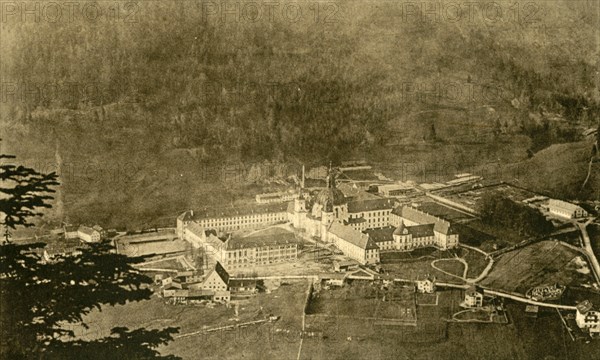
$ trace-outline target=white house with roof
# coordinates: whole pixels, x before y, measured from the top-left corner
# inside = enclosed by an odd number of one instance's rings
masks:
[[[240,207],[231,207],[206,209],[199,211],[190,210],[180,214],[177,219],[177,233],[180,238],[183,238],[183,229],[189,224],[193,222],[204,228],[211,229],[215,229],[219,231],[233,231],[241,229],[250,229],[288,221],[287,204],[283,203],[273,203],[270,204]]]
[[[230,297],[229,284],[230,278],[229,274],[223,266],[218,262],[216,262],[215,266],[206,276],[202,282],[188,286],[190,290],[202,290],[210,292],[203,295],[211,295],[212,300],[217,301],[229,301]]]
[[[77,234],[79,238],[83,241],[90,243],[91,242],[100,242],[101,240],[101,233],[97,230],[91,227],[89,227],[81,225],[77,230]]]
[[[476,286],[470,286],[465,292],[465,297],[463,303],[464,307],[482,307],[483,305],[484,294],[482,290],[478,287]]]
[[[561,200],[551,199],[548,203],[548,209],[551,214],[556,215],[560,217],[570,219],[574,219],[588,216],[588,213],[584,209],[577,205]]]
[[[410,206],[398,207],[392,211],[391,224],[398,228],[394,235],[398,238],[398,250],[410,250],[424,246],[434,246],[440,249],[444,250],[457,247],[459,242],[459,237],[458,232],[454,229],[449,221],[429,214],[416,208]]]
[[[374,264],[379,263],[380,259],[379,247],[370,239],[368,235],[337,222],[333,222],[329,227],[327,241],[334,243],[344,254],[346,256],[362,264]]]
[[[204,246],[206,242],[206,229],[198,224],[199,223],[191,222],[182,229],[182,239],[187,241],[191,243],[194,248],[200,248]]]
[[[416,280],[416,288],[417,292],[422,293],[433,293],[435,290],[435,277],[428,277],[422,280]]]
[[[287,192],[281,192],[269,193],[257,194],[255,198],[257,203],[262,204],[275,203],[288,202],[293,200],[299,196],[298,192],[289,191]]]
[[[600,335],[600,311],[593,311],[593,305],[588,299],[577,304],[576,316],[575,319],[578,327],[589,332],[591,336],[596,336]]]
[[[400,182],[402,183],[379,185],[378,188],[378,192],[382,195],[388,197],[403,197],[417,193],[418,191],[416,188],[414,183],[407,183],[409,182],[404,183]]]
[[[66,239],[77,239],[79,238],[78,231],[78,227],[74,225],[64,225],[64,235]]]

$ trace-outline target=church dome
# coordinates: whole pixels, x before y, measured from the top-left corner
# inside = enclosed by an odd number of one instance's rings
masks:
[[[405,222],[401,221],[400,225],[394,230],[393,235],[403,235],[405,227],[404,223]]]
[[[329,212],[333,211],[333,207],[336,206],[342,205],[346,203],[345,197],[342,191],[334,187],[330,187],[322,190],[317,196],[314,202],[322,206],[324,210]]]
[[[321,205],[324,211],[328,212],[332,212],[334,206],[342,205],[346,203],[346,199],[342,191],[336,188],[335,179],[335,172],[330,167],[328,176],[326,180],[327,182],[327,188],[323,189],[315,198],[315,204]]]

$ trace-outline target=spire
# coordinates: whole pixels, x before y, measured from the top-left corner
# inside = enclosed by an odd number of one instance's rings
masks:
[[[332,163],[330,161],[329,172],[328,170],[327,181],[327,187],[330,188],[335,188],[335,174],[332,167]]]

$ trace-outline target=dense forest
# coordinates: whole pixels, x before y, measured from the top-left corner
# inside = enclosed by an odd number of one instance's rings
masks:
[[[324,3],[295,3],[299,16],[291,16],[284,1],[269,17],[262,8],[244,7],[244,1],[230,15],[214,3],[183,1],[146,1],[117,6],[116,12],[125,16],[107,16],[92,20],[81,16],[70,21],[23,21],[10,17],[2,25],[2,133],[10,150],[25,159],[54,162],[58,152],[64,162],[104,164],[127,168],[126,180],[135,183],[135,191],[127,184],[114,197],[123,200],[137,191],[148,191],[151,175],[166,168],[166,173],[183,173],[183,169],[199,166],[188,161],[215,163],[231,160],[321,163],[367,154],[390,153],[399,145],[404,155],[417,145],[428,144],[431,161],[453,161],[456,168],[500,158],[503,151],[518,149],[511,161],[525,160],[553,144],[580,141],[582,131],[597,124],[600,113],[600,97],[597,86],[598,49],[594,45],[598,21],[595,1],[531,1],[527,5],[506,1],[497,2],[504,14],[501,20],[487,16],[483,1],[474,16],[455,21],[442,11],[435,17],[409,12],[401,3],[352,1]],[[106,2],[89,2],[108,13]],[[190,205],[183,198],[172,209]],[[102,180],[109,184],[104,171],[95,171]],[[65,182],[67,192],[74,193],[73,184]]]
[[[554,229],[551,221],[547,220],[544,215],[534,208],[515,202],[508,198],[498,194],[487,194],[479,200],[477,206],[483,222],[512,229],[516,231],[521,235],[533,237],[540,237],[549,233]]]

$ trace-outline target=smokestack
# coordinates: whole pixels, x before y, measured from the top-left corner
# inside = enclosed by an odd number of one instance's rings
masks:
[[[193,218],[194,215],[193,210],[190,210],[190,213]]]
[[[305,183],[305,166],[303,163],[302,170],[302,176],[301,185],[301,189],[304,189]]]

